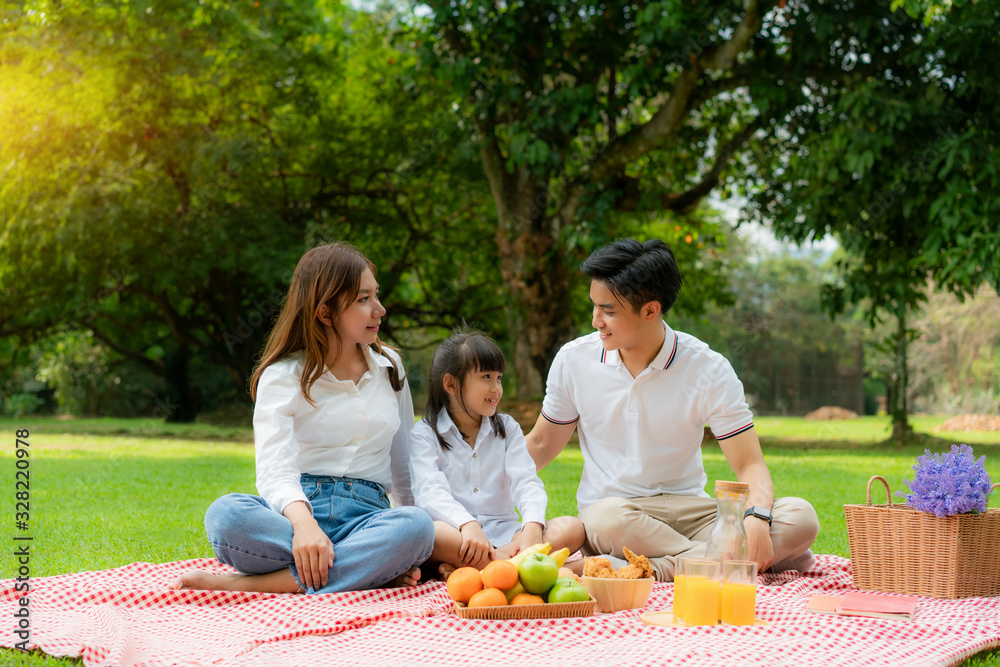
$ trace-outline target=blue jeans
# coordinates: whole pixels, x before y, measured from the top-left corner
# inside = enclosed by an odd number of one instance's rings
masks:
[[[313,516],[334,545],[334,564],[328,571],[328,584],[320,590],[309,588],[306,593],[327,593],[379,588],[430,557],[434,538],[433,522],[427,513],[415,507],[390,508],[382,486],[365,480],[302,474],[301,485],[313,508]],[[293,529],[290,520],[271,509],[264,499],[255,495],[232,493],[217,499],[206,512],[205,523],[208,538],[219,561],[232,566],[243,574],[264,574],[288,568],[296,582],[305,589],[294,563],[292,548]]]

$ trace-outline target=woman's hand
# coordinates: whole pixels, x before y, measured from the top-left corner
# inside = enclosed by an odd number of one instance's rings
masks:
[[[303,585],[307,588],[320,589],[328,583],[328,569],[332,566],[334,559],[334,548],[332,542],[319,526],[306,504],[298,501],[289,505],[285,510],[285,515],[291,520],[293,529],[292,552],[296,568]]]
[[[460,529],[462,540],[462,544],[459,551],[459,557],[463,566],[482,567],[495,557],[492,545],[483,532],[479,523],[474,520],[462,525]]]

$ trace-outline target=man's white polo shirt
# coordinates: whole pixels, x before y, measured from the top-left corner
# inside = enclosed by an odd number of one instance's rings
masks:
[[[666,323],[664,345],[648,367],[634,379],[615,350],[604,350],[597,331],[565,344],[557,354],[549,371],[542,415],[555,424],[576,423],[585,466],[577,495],[579,510],[604,497],[648,497],[663,493],[709,497],[704,488],[707,481],[700,448],[706,424],[721,441],[753,427],[752,415],[746,402],[743,387],[727,359],[693,336],[672,330]]]

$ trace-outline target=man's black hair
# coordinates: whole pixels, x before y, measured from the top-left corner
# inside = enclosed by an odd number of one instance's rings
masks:
[[[598,249],[582,262],[581,270],[589,279],[603,282],[616,297],[629,303],[636,312],[647,302],[656,301],[660,302],[662,314],[666,313],[676,301],[682,285],[681,277],[672,251],[662,240],[654,239],[641,243],[629,237]]]

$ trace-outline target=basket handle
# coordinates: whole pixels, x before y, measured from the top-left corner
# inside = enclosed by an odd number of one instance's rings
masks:
[[[990,489],[987,493],[987,504],[993,491],[999,488],[1000,488],[1000,483],[995,483],[991,485]]]
[[[886,493],[886,505],[890,505],[892,504],[890,488],[888,483],[884,477],[877,475],[871,477],[867,484],[866,493],[866,501],[868,505],[872,504],[871,496],[872,484],[876,479],[884,485]],[[995,486],[1000,486],[999,484]]]

